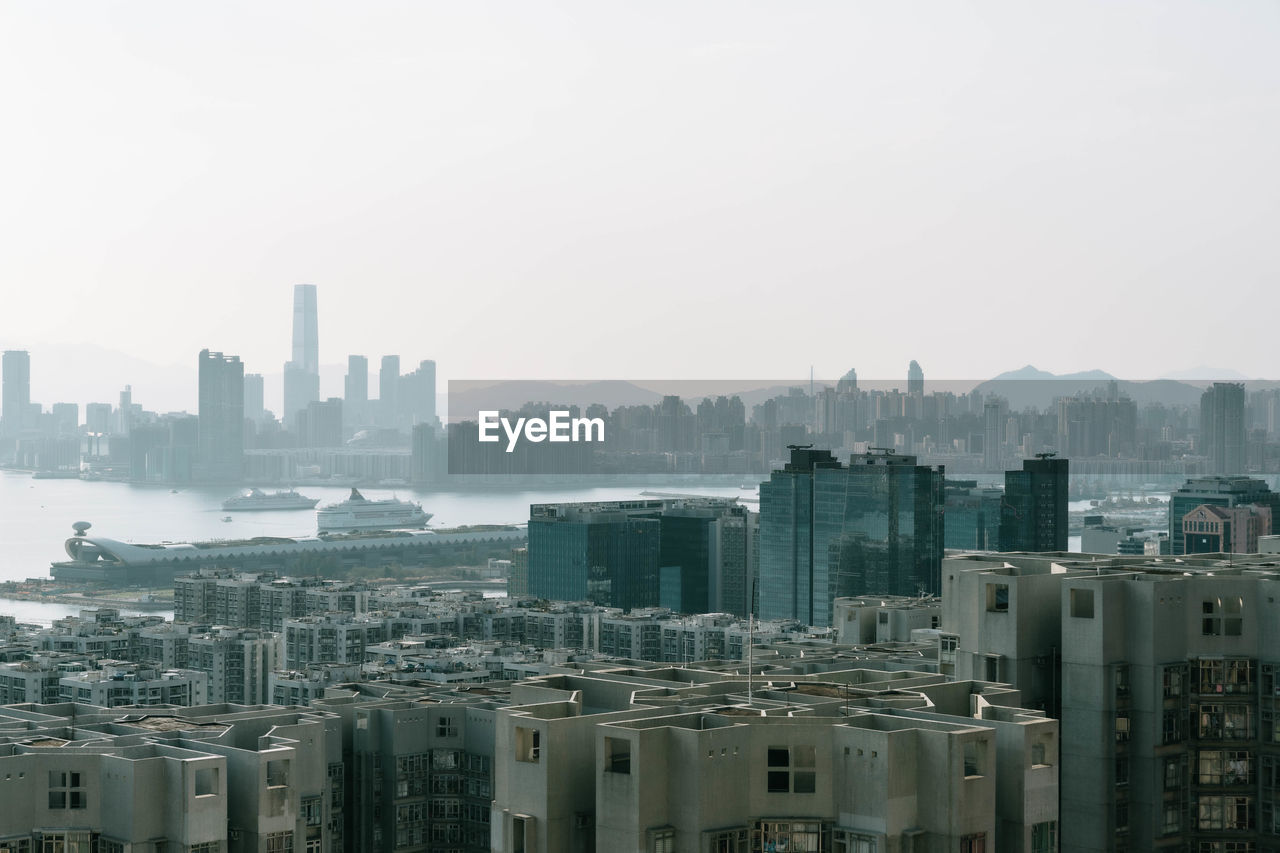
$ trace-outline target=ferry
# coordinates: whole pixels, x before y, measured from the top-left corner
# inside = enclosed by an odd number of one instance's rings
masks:
[[[267,494],[254,487],[247,494],[237,495],[226,500],[221,504],[223,511],[300,510],[314,508],[320,500],[306,497],[294,490],[280,491]]]
[[[356,488],[352,488],[350,496],[347,500],[319,508],[317,515],[318,530],[322,532],[335,531],[413,529],[423,529],[433,515],[424,511],[420,504],[395,499],[368,500]]]

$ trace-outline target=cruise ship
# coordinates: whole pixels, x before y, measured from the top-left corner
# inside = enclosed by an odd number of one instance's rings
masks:
[[[267,494],[253,487],[248,493],[232,497],[222,502],[222,509],[226,511],[294,510],[311,509],[317,505],[318,499],[307,498],[294,490],[276,492]]]
[[[318,531],[386,530],[425,527],[432,515],[424,511],[419,504],[399,500],[394,498],[382,500],[370,500],[363,497],[357,489],[353,488],[347,500],[319,508],[317,513]]]

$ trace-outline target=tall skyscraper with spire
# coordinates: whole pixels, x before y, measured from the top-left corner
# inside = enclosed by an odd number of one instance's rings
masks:
[[[316,287],[311,284],[299,284],[294,286],[292,345],[292,359],[284,365],[284,404],[281,418],[287,427],[296,421],[298,412],[305,410],[310,402],[319,400],[318,322]]]

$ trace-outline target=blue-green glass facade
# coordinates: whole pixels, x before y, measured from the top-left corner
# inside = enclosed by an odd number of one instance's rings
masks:
[[[889,454],[854,455],[847,466],[812,455],[823,451],[794,450],[792,462],[761,485],[760,543],[760,614],[762,618],[795,618],[813,625],[829,625],[833,599],[842,596],[876,594],[895,595],[938,594],[944,541],[943,468],[917,465],[914,457]]]
[[[529,523],[529,590],[532,595],[555,600],[584,601],[627,609],[659,605],[660,523],[655,512],[653,517],[627,516],[618,513],[586,514],[570,518],[532,517]]]

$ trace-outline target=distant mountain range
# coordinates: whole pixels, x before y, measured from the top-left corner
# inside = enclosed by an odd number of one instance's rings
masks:
[[[1197,405],[1206,386],[1213,381],[1242,381],[1243,377],[1235,371],[1218,371],[1212,368],[1200,367],[1178,372],[1181,378],[1161,378],[1145,381],[1121,380],[1099,369],[1065,374],[1055,374],[1027,365],[1020,369],[1003,373],[976,386],[974,390],[1003,397],[1009,401],[1011,409],[1020,410],[1030,406],[1042,409],[1052,406],[1055,398],[1079,394],[1106,393],[1113,381],[1116,391],[1131,398],[1139,405],[1159,402],[1169,405]],[[1273,387],[1276,381],[1249,381],[1249,388]]]

